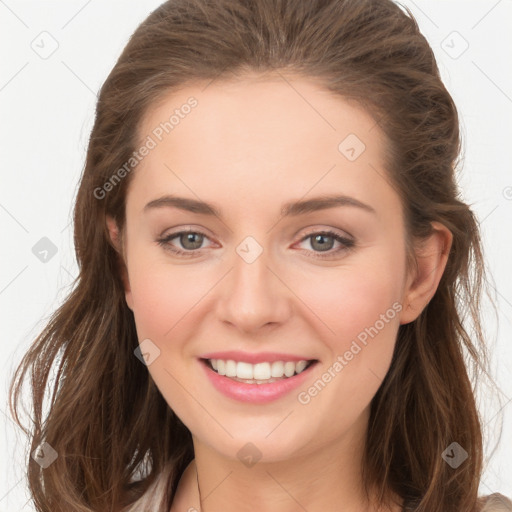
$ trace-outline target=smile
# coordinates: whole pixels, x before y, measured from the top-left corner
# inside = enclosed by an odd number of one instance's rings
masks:
[[[198,359],[208,379],[215,389],[231,399],[248,403],[263,404],[279,399],[290,392],[304,382],[319,361],[315,360],[283,361],[266,361],[253,364],[242,361],[215,359]]]

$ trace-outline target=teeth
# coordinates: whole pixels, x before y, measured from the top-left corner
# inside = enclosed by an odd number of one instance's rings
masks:
[[[233,360],[210,359],[209,361],[212,367],[218,374],[237,379],[252,380],[253,382],[262,381],[267,381],[272,382],[276,379],[285,377],[289,378],[296,374],[300,374],[308,366],[308,361],[304,360],[297,362],[290,362],[276,361],[271,363],[267,362],[258,363],[254,365],[246,362],[237,362]]]

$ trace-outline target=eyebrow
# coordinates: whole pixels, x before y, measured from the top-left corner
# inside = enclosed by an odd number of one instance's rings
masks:
[[[281,216],[285,217],[296,216],[336,207],[347,206],[356,207],[361,209],[370,213],[376,214],[375,209],[367,204],[359,200],[349,196],[343,195],[327,195],[315,197],[307,200],[292,201],[284,204],[281,209]],[[221,210],[209,203],[189,198],[180,197],[171,195],[166,195],[149,202],[144,208],[144,213],[154,209],[169,207],[174,207],[186,211],[198,214],[216,216],[222,219],[222,215]]]

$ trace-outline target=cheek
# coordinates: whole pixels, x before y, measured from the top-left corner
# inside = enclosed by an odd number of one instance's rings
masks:
[[[169,405],[187,425],[204,412],[195,408],[189,394],[183,392],[183,383],[188,382],[194,360],[189,357],[193,347],[188,342],[200,320],[196,315],[201,307],[201,299],[213,287],[206,275],[202,280],[198,273],[191,270],[193,266],[172,265],[141,258],[132,257],[129,272],[135,322],[139,342],[149,338],[159,349],[158,355],[148,367],[149,373]],[[199,396],[199,391],[187,386],[193,396]]]
[[[318,316],[318,323],[332,349],[339,353],[348,350],[353,339],[364,339],[366,331],[377,323],[376,329],[384,331],[382,338],[388,336],[388,323],[398,324],[397,308],[399,309],[402,296],[401,286],[404,269],[400,256],[396,253],[385,253],[381,251],[379,255],[369,254],[364,258],[340,267],[330,269],[328,278],[317,273],[313,276],[304,278],[297,284],[296,291],[308,308]],[[383,326],[382,314],[385,318]]]
[[[196,303],[211,289],[212,285],[207,277],[199,272],[191,270],[193,266],[177,265],[168,265],[160,261],[154,262],[141,258],[137,259],[133,258],[130,272],[130,283],[134,314],[139,334],[146,337],[154,336],[161,340],[171,335],[176,326],[185,324],[190,313]]]
[[[309,387],[299,390],[298,401],[304,405],[304,411],[314,411],[318,417],[329,417],[329,424],[321,426],[324,439],[334,439],[344,430],[355,424],[367,408],[382,382],[391,363],[399,325],[399,313],[401,309],[401,264],[390,259],[384,268],[363,265],[343,268],[334,279],[305,283],[298,294],[319,317],[316,323],[320,332],[324,333],[320,338],[327,350],[328,355],[323,362],[317,379]]]

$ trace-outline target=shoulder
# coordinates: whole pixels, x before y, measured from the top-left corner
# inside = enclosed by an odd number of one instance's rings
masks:
[[[479,512],[512,512],[512,501],[503,495],[499,493],[494,493],[488,496],[480,498],[480,505]]]

